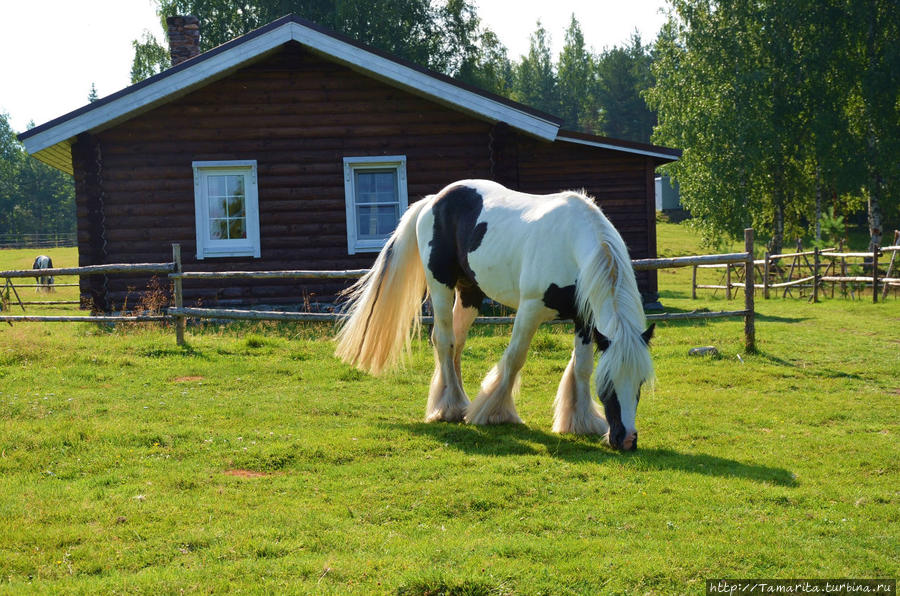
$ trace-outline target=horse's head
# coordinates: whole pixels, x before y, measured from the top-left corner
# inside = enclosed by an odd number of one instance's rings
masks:
[[[603,406],[609,429],[606,439],[609,445],[616,449],[628,451],[637,450],[636,410],[639,402],[641,386],[652,376],[652,363],[649,356],[649,344],[655,328],[655,323],[639,335],[640,341],[629,342],[626,336],[613,341],[595,330],[595,340],[599,349],[604,353],[597,368],[596,385],[599,399]]]

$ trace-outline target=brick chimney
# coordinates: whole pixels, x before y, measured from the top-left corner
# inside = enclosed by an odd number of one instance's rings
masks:
[[[166,17],[168,32],[169,48],[171,59],[171,65],[175,66],[200,54],[199,43],[200,34],[199,27],[199,20],[196,16],[187,15]]]

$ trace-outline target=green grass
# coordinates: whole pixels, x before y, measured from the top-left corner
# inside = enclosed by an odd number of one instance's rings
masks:
[[[640,402],[641,449],[635,455],[612,452],[596,439],[551,434],[552,399],[571,347],[570,329],[542,329],[528,358],[518,408],[528,426],[477,427],[421,423],[433,360],[427,344],[419,342],[405,370],[376,379],[357,372],[332,358],[328,326],[246,325],[188,327],[189,347],[176,348],[172,329],[155,327],[100,328],[83,324],[20,324],[0,330],[0,593],[225,592],[356,594],[499,594],[702,593],[706,577],[895,577],[899,574],[900,481],[897,405],[900,383],[900,300],[874,305],[869,300],[758,300],[758,354],[744,354],[740,320],[660,324],[653,349],[658,379]],[[471,394],[506,345],[508,329],[480,329],[468,343],[463,363],[464,382]],[[660,274],[663,305],[677,310],[733,308],[720,296],[690,300],[690,269]],[[660,255],[683,254],[696,246],[682,226],[660,225]],[[697,345],[717,345],[720,357],[688,357],[687,350]]]
[[[73,247],[59,248],[0,250],[0,271],[9,270],[22,270],[31,269],[36,256],[42,254],[50,256],[55,268],[78,266],[77,249]],[[51,293],[38,293],[34,287],[17,287],[21,284],[36,284],[35,278],[12,278],[11,282],[15,285],[18,296],[23,302],[42,301],[79,301],[79,292],[77,287],[55,287]],[[4,314],[20,315],[25,314],[42,314],[47,315],[78,314],[78,305],[25,305],[25,311],[17,304],[16,295],[13,291],[9,291],[8,300],[8,310]],[[74,276],[55,276],[55,284],[64,284],[77,283],[78,278]],[[3,278],[0,282],[0,300],[6,300],[5,284],[7,279]]]

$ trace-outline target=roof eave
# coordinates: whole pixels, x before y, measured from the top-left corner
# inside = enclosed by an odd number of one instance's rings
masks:
[[[681,150],[662,146],[633,142],[564,130],[559,130],[556,140],[566,142],[629,153],[654,158],[658,165],[679,160],[681,156]]]

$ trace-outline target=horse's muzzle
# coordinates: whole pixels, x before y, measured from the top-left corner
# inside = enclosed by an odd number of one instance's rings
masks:
[[[606,437],[608,444],[615,449],[625,451],[635,451],[637,448],[637,431],[635,431],[626,435],[624,432],[615,434],[611,433]]]

